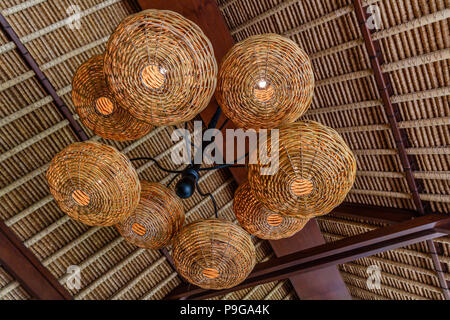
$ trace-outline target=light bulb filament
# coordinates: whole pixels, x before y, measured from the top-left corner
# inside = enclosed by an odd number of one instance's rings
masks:
[[[263,80],[260,80],[258,83],[258,87],[262,89],[266,88],[267,84],[267,81]]]

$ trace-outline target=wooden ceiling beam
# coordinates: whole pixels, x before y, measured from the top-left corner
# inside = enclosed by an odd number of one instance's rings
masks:
[[[399,123],[401,121],[397,106],[392,103],[391,98],[393,91],[389,84],[391,84],[389,74],[382,72],[383,55],[378,42],[373,40],[371,32],[367,24],[367,8],[363,7],[362,0],[354,0],[354,6],[356,15],[363,37],[366,49],[369,56],[377,87],[379,91],[395,142],[398,153],[412,197],[415,206],[418,212],[423,215],[429,211],[428,206],[425,206],[420,197],[420,191],[424,189],[423,184],[415,179],[412,167],[417,168],[417,163],[414,157],[408,155],[406,149],[409,144],[408,138],[405,132],[399,128]],[[427,241],[426,243],[433,259],[434,268],[439,280],[445,299],[450,301],[450,293],[448,285],[442,272],[443,268],[436,253],[436,248],[433,241]]]
[[[3,221],[0,221],[0,264],[12,277],[18,281],[21,285],[33,298],[43,300],[73,300],[72,296],[58,281],[41,263],[29,249],[25,247],[18,237],[5,225]]]
[[[274,259],[258,264],[248,278],[238,286],[224,290],[207,290],[190,285],[180,286],[165,298],[167,299],[180,299],[184,298],[195,299],[204,299],[274,281],[282,280],[300,274],[352,261],[379,253],[450,234],[450,217],[446,215],[431,214],[406,221],[358,235],[343,239]]]
[[[354,219],[366,221],[371,224],[383,223],[388,225],[397,223],[409,220],[415,218],[419,216],[417,212],[412,210],[392,208],[376,206],[358,204],[354,203],[343,203],[334,209],[329,215],[339,218],[350,219]]]

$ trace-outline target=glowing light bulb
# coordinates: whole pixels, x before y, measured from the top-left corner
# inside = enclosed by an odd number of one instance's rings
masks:
[[[267,84],[268,83],[264,80],[260,80],[258,83],[259,88],[263,89],[266,88]]]
[[[165,74],[167,73],[167,69],[166,69],[163,67],[160,68],[160,73],[164,75]]]

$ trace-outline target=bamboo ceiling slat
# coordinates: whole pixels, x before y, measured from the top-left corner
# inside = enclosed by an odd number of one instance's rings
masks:
[[[2,297],[0,297],[0,300],[27,300],[31,299],[31,296],[27,293],[23,287],[19,286],[16,289],[10,292]],[[1,267],[0,268],[0,288],[4,286],[6,284],[13,280],[13,279],[9,273]]]
[[[413,57],[395,62],[383,65],[381,67],[383,72],[390,72],[412,67],[440,61],[450,59],[450,49],[444,49],[438,51],[429,53],[419,56]],[[363,78],[373,76],[373,72],[372,69],[366,69],[336,76],[316,81],[315,85],[319,87],[331,84],[336,84],[341,82],[354,80]]]
[[[290,291],[285,297],[284,296],[282,300],[297,300],[295,291],[294,290]]]
[[[441,288],[430,285],[425,284],[412,280],[406,279],[402,277],[390,274],[385,272],[380,272],[381,278],[387,285],[391,285],[388,283],[398,282],[399,285],[412,291],[418,292],[416,293],[424,296],[424,291],[430,291],[427,293],[425,293],[430,299],[442,299],[442,292]],[[367,268],[363,266],[353,263],[348,263],[342,266],[343,271],[347,270],[351,272],[356,274],[361,277],[367,275],[366,272]],[[409,288],[410,286],[415,288]]]
[[[381,289],[377,290],[379,292],[378,295],[388,299],[398,300],[402,299],[411,300],[429,300],[431,299],[407,292],[406,291],[389,286],[380,283]],[[367,278],[356,276],[343,271],[341,271],[344,281],[348,281],[350,284],[359,288],[364,287],[366,284]]]
[[[376,32],[372,36],[374,40],[379,40],[405,32],[448,19],[450,16],[450,9],[447,8],[441,11],[429,14],[393,27]],[[311,58],[314,59],[320,58],[329,55],[334,54],[354,48],[363,45],[364,43],[362,39],[355,39],[333,47],[313,53],[311,53]]]
[[[335,219],[334,224],[324,224],[321,218],[321,227],[325,230],[324,233],[328,238],[334,240],[332,241],[340,240],[344,238],[355,234],[351,226],[355,225],[350,223],[348,228],[343,228],[341,224],[346,224],[350,221],[341,222],[343,221],[339,219]],[[406,255],[412,258],[419,258],[424,259],[431,263],[432,259],[431,255],[427,253],[423,253],[418,251],[405,248],[395,249],[395,252],[402,255]],[[359,228],[360,233],[366,232],[377,228],[363,226],[360,230]],[[440,255],[437,255],[441,261],[448,261],[448,257]],[[332,231],[341,235],[329,233]]]
[[[264,298],[264,300],[281,300],[281,296],[279,297],[278,297],[275,295],[279,295],[279,290],[283,288],[282,287],[286,285],[286,283],[284,282],[279,282]]]
[[[36,5],[45,1],[46,0],[29,0],[11,7],[5,9],[1,11],[2,13],[5,17],[9,15],[13,14],[31,7]]]
[[[264,288],[261,286],[254,286],[249,292],[243,296],[240,300],[262,300],[261,297],[257,297],[256,295],[261,292],[261,288]],[[262,262],[266,261],[270,259],[275,255],[273,254],[271,254],[261,261]],[[269,286],[273,286],[273,283],[270,283],[265,287]]]
[[[410,102],[428,99],[443,97],[450,95],[450,87],[445,87],[443,88],[433,89],[425,91],[407,94],[396,96],[391,97],[392,102],[395,103]],[[353,110],[369,108],[379,106],[383,103],[379,100],[371,100],[369,101],[357,102],[355,103],[313,109],[308,111],[307,116],[325,113],[336,112],[340,112],[349,110]]]
[[[104,37],[100,39],[90,43],[84,46],[71,51],[50,61],[39,66],[42,71],[46,71],[80,54],[100,46],[101,46],[102,50],[110,37]],[[28,79],[29,79],[35,75],[33,71],[30,70],[20,75],[1,84],[0,85],[0,92],[16,85]],[[71,86],[69,85],[58,92],[66,92],[66,93],[71,91]],[[64,93],[59,95],[64,95]]]
[[[44,28],[27,35],[20,37],[21,42],[25,44],[31,41],[39,38],[51,32],[66,26],[73,21],[71,16],[65,19],[57,22]],[[80,19],[96,12],[121,1],[122,0],[107,0],[79,13]],[[10,42],[6,44],[1,46],[0,47],[0,54],[3,54],[15,48],[14,43]]]
[[[0,128],[36,110],[52,102],[52,100],[51,96],[46,96],[46,97],[23,108],[1,119],[0,120]],[[67,94],[72,90],[71,86],[68,86],[56,92],[59,96],[63,96]]]

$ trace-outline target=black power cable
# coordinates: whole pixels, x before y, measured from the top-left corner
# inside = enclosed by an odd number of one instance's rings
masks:
[[[196,187],[200,195],[204,197],[208,196],[210,197],[214,207],[215,212],[215,216],[218,220],[218,213],[217,204],[215,198],[212,193],[203,193],[200,188],[197,180],[196,182]]]

